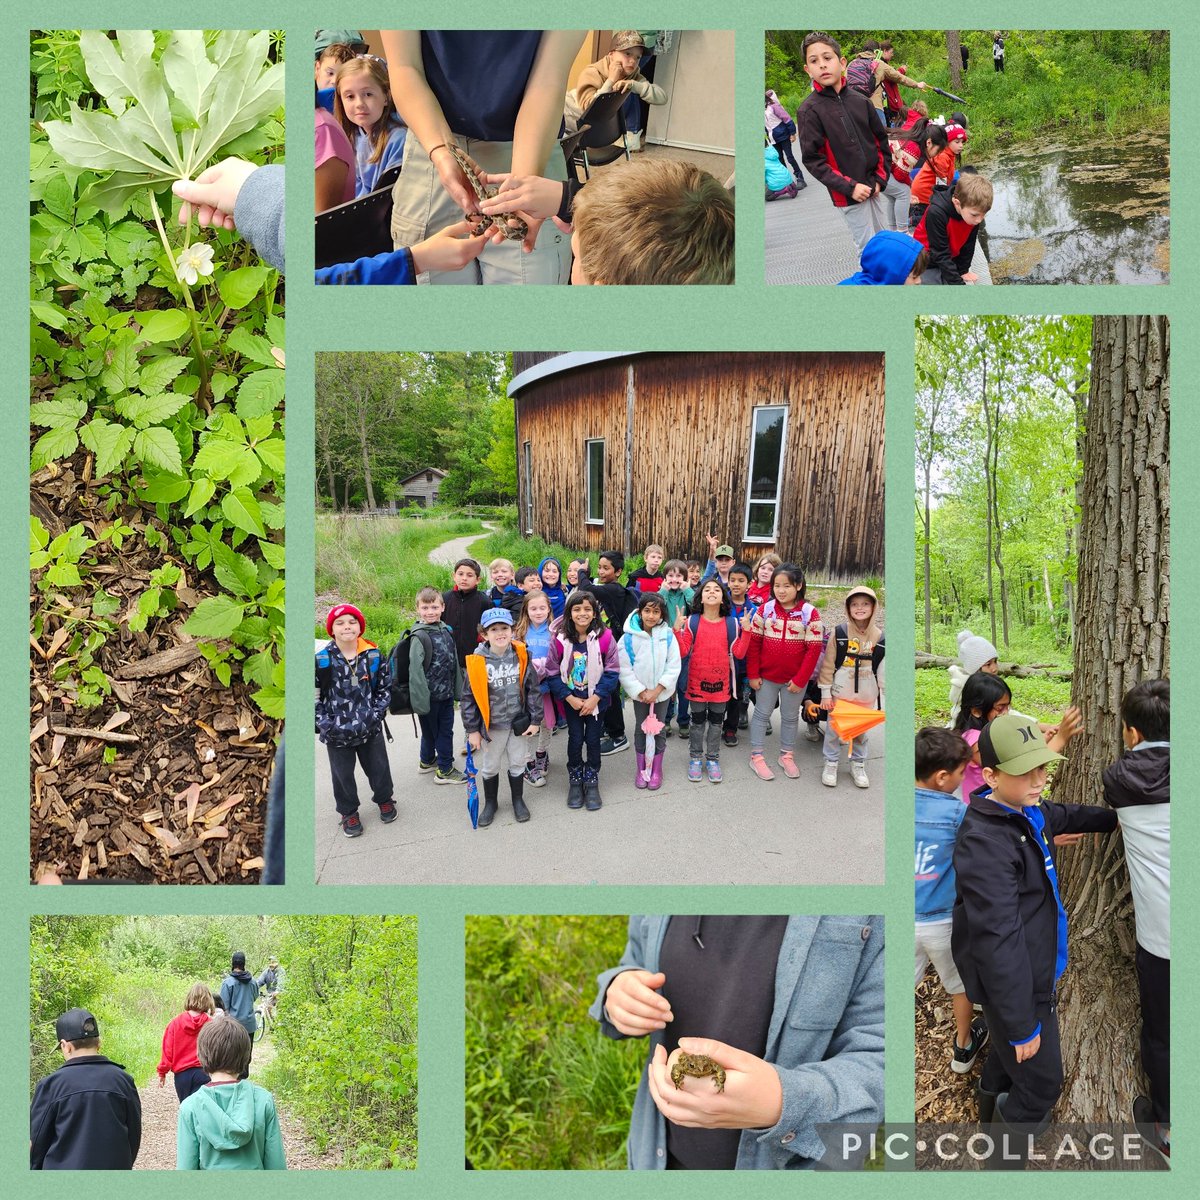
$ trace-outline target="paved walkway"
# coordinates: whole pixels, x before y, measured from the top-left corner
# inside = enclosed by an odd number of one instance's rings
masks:
[[[453,565],[459,559],[470,556],[470,548],[473,544],[496,530],[498,526],[493,523],[483,522],[483,531],[465,535],[443,543],[430,551],[427,557],[430,562]]]
[[[759,781],[748,768],[748,731],[737,749],[722,748],[723,784],[687,782],[687,742],[673,735],[667,749],[664,786],[657,792],[635,790],[633,747],[603,759],[600,784],[605,806],[597,813],[566,809],[565,731],[551,741],[551,773],[545,788],[524,790],[532,817],[525,825],[517,825],[502,781],[499,814],[491,827],[472,831],[466,808],[466,788],[433,784],[433,776],[417,774],[418,746],[409,717],[388,720],[395,740],[388,748],[400,817],[388,827],[379,822],[360,776],[365,834],[357,839],[344,838],[336,819],[326,751],[316,746],[316,859],[318,883],[435,884],[822,884],[883,882],[884,726],[872,731],[868,765],[872,785],[863,791],[853,786],[844,762],[837,789],[820,785],[821,747],[801,738],[796,755],[803,774],[800,780]],[[768,762],[777,754],[778,732],[767,739]],[[815,853],[817,847],[836,847],[836,853]],[[627,727],[633,710],[626,705]]]
[[[805,172],[808,185],[796,198],[765,203],[765,232],[766,283],[771,284],[835,284],[855,273],[859,266],[859,254],[840,211],[831,203],[827,189]],[[992,280],[985,256],[977,244],[972,266],[981,284],[990,284]]]

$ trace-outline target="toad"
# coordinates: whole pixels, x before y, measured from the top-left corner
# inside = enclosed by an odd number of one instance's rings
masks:
[[[671,1079],[677,1089],[682,1089],[684,1076],[701,1077],[712,1076],[717,1093],[723,1092],[726,1079],[726,1071],[711,1058],[705,1055],[693,1055],[681,1051],[671,1068]]]

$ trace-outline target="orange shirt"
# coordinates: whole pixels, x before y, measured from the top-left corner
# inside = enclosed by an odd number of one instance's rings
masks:
[[[936,183],[948,184],[952,181],[956,167],[956,157],[951,149],[947,148],[938,153],[931,162],[927,161],[922,167],[913,181],[911,189],[911,203],[929,204]]]

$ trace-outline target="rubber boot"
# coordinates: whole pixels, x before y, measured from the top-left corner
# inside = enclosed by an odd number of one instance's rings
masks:
[[[997,1093],[985,1090],[981,1082],[977,1082],[975,1092],[977,1103],[979,1125],[984,1126],[991,1125],[994,1119]]]
[[[513,809],[516,821],[520,823],[527,822],[530,818],[530,813],[523,799],[524,774],[515,776],[509,774],[509,782]]]
[[[584,803],[583,792],[583,767],[570,767],[569,772],[569,787],[567,803],[567,807],[571,809],[581,809]]]
[[[597,811],[602,807],[602,801],[598,787],[598,773],[594,768],[584,767],[583,784],[585,807],[588,811]]]
[[[648,784],[645,774],[646,761],[646,754],[643,752],[635,752],[636,769],[635,770],[635,788],[639,790],[647,789]]]
[[[650,790],[657,790],[661,787],[663,779],[663,766],[664,752],[659,752],[653,757],[651,771],[651,775],[648,786]]]
[[[484,806],[478,817],[478,827],[488,827],[493,821],[497,812],[498,802],[499,776],[494,776],[483,780],[483,786],[485,801]]]
[[[1027,1169],[1032,1141],[1048,1128],[1050,1121],[1050,1113],[1038,1124],[1011,1124],[1005,1119],[1003,1109],[1010,1093],[1004,1092],[995,1097],[993,1117],[990,1129],[994,1147],[993,1153],[985,1164],[985,1169],[1019,1171]]]

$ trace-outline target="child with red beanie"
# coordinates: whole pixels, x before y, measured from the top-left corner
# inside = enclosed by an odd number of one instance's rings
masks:
[[[316,652],[316,730],[329,755],[335,802],[343,833],[350,838],[363,834],[354,770],[356,761],[363,767],[382,823],[391,823],[397,816],[383,727],[390,700],[391,674],[388,664],[376,645],[363,637],[365,618],[359,609],[347,603],[333,606],[325,624],[332,641]]]

